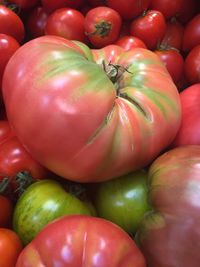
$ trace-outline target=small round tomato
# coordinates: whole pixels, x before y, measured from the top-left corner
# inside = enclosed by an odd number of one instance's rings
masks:
[[[13,210],[13,206],[11,200],[5,196],[0,194],[0,227],[10,227],[11,223],[12,214]],[[0,192],[2,188],[0,186]]]
[[[200,81],[200,45],[197,45],[190,51],[185,60],[184,67],[186,77],[190,84],[199,83]]]
[[[0,228],[0,266],[3,267],[15,267],[18,257],[22,249],[22,244],[19,237],[18,236],[15,232],[9,229],[4,228]]]
[[[10,35],[13,37],[20,43],[23,41],[25,32],[24,25],[20,17],[10,9],[9,8],[5,6],[0,4],[0,33],[4,33],[5,34]]]
[[[150,7],[150,9],[156,10],[161,12],[167,20],[169,18],[177,15],[181,9],[183,0],[151,0]]]
[[[6,34],[1,34],[0,32],[0,87],[1,89],[2,79],[3,75],[5,67],[6,67],[7,63],[16,50],[20,47],[20,45],[15,38]]]
[[[45,29],[45,33],[48,35],[55,35],[63,37],[70,40],[75,40],[79,41],[84,42],[86,38],[84,31],[84,18],[83,14],[79,11],[71,8],[60,8],[62,9],[58,9],[51,14],[49,16],[46,23]]]
[[[121,18],[118,12],[115,11],[115,10],[108,7],[96,7],[89,10],[85,17],[85,21],[84,26],[86,34],[88,37],[92,45],[93,45],[97,48],[100,48],[105,46],[111,44],[116,41],[119,36],[120,31],[122,23]]]
[[[148,48],[152,50],[155,49],[164,36],[166,29],[166,22],[164,17],[162,13],[158,11],[154,10],[149,10],[141,16],[133,20],[131,24],[130,31],[131,35],[132,35],[139,38],[145,43]]]
[[[121,47],[126,51],[130,51],[128,50],[138,47],[143,48],[147,48],[145,44],[142,40],[138,38],[133,36],[126,35],[121,37],[115,42],[115,44],[120,46]]]

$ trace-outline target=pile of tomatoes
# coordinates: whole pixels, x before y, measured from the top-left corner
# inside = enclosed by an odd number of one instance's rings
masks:
[[[0,205],[0,267],[55,267],[59,266],[124,267],[176,267],[184,266],[199,267],[200,255],[198,248],[200,244],[199,222],[200,172],[200,6],[199,0],[73,0],[0,0]]]

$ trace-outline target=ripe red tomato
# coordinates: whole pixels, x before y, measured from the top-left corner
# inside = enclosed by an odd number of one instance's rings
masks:
[[[3,227],[10,227],[11,225],[11,221],[13,209],[13,206],[10,199],[5,196],[0,194],[0,228]],[[0,192],[2,188],[0,186]],[[1,240],[0,242],[1,244]]]
[[[166,22],[164,17],[162,13],[158,11],[154,10],[149,10],[141,16],[133,20],[130,27],[130,31],[131,35],[132,35],[139,38],[145,43],[148,48],[152,50],[156,48],[161,41],[164,36],[166,29]]]
[[[183,41],[182,47],[183,51],[188,52],[192,50],[195,46],[200,45],[200,14],[198,14],[189,21],[186,25],[184,30]]]
[[[1,34],[0,32],[0,88],[1,90],[2,79],[5,67],[6,67],[7,63],[8,62],[10,58],[14,53],[20,46],[20,45],[15,38],[6,34]]]
[[[138,47],[143,48],[147,48],[145,44],[142,40],[138,38],[133,36],[132,36],[127,35],[123,36],[116,41],[115,44],[120,46],[121,47],[126,51],[127,51],[134,48]]]
[[[150,4],[150,0],[125,0],[127,1],[121,0],[107,0],[106,2],[109,7],[112,8],[118,12],[124,20],[130,20],[138,16],[148,9]]]
[[[155,51],[155,52],[164,64],[165,65],[173,80],[175,84],[178,84],[183,74],[184,66],[184,61],[183,57],[179,52],[178,50],[171,48],[164,48],[160,47],[160,49],[156,50]]]
[[[166,19],[170,19],[168,18],[178,15],[180,11],[182,6],[182,1],[184,0],[151,0],[149,8],[155,10],[159,11],[163,14]]]
[[[0,256],[1,254],[0,261],[0,266],[3,267],[15,267],[18,257],[22,249],[22,244],[17,234],[13,231],[9,229],[4,228],[0,228]]]
[[[89,10],[85,17],[85,22],[84,24],[85,32],[92,45],[97,48],[100,48],[105,46],[111,44],[116,41],[119,36],[120,31],[122,22],[119,13],[115,11],[115,10],[108,7],[96,7]]]
[[[143,256],[133,240],[127,233],[117,226],[109,221],[99,218],[90,216],[78,215],[74,215],[70,216],[64,216],[50,223],[41,230],[34,240],[27,245],[19,256],[16,267],[30,267],[43,266],[47,267],[54,266],[61,266],[78,267],[87,266],[94,267],[98,266],[109,267],[146,267],[145,260]]]
[[[24,25],[20,17],[10,9],[5,6],[0,4],[0,33],[3,33],[9,35],[13,37],[20,43],[23,41],[25,33]]]
[[[69,8],[62,8],[55,10],[52,14],[51,13],[47,19],[45,29],[45,33],[48,35],[55,35],[63,37],[70,40],[77,40],[83,42],[85,41],[86,37],[84,31],[84,18],[83,14],[79,11],[75,9]]]
[[[55,0],[57,1],[53,0],[41,0],[42,5],[45,9],[47,11],[51,13],[52,12],[60,8],[66,7],[76,9],[80,8],[83,5],[84,1],[85,0]]]
[[[186,145],[200,145],[200,115],[199,117],[200,109],[200,83],[197,83],[190,86],[185,89],[180,93],[180,97],[182,110],[182,116],[181,125],[174,141],[173,142],[173,147],[177,146]]]
[[[196,46],[190,51],[185,60],[184,67],[186,77],[190,84],[199,83],[200,81],[200,44]]]
[[[14,3],[16,4],[21,8],[31,8],[35,6],[39,3],[39,0],[9,0],[10,3]]]

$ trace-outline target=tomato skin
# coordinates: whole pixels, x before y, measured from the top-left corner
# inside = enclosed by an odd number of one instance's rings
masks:
[[[141,220],[146,212],[150,210],[150,208],[147,197],[147,173],[141,170],[103,183],[98,184],[95,192],[94,201],[98,216],[106,219],[113,222],[121,227],[130,234],[134,235],[138,228]]]
[[[56,10],[48,16],[47,21],[45,27],[45,34],[50,35],[55,35],[63,37],[70,40],[76,40],[84,42],[86,38],[85,36],[84,29],[84,17],[80,11],[70,8],[62,8]]]
[[[182,6],[182,1],[184,0],[173,0],[175,1],[167,0],[151,0],[150,7],[150,9],[157,10],[161,12],[164,16],[167,20],[168,19],[179,14],[180,11]]]
[[[16,40],[16,39],[11,36],[10,36],[6,34],[1,34],[0,32],[0,88],[2,83],[2,78],[4,71],[6,65],[10,58],[14,53],[20,46],[20,45]]]
[[[112,0],[107,0],[106,2],[109,7],[114,9],[115,10],[121,15],[123,19],[128,20],[130,20],[137,17],[138,16],[148,9],[150,4],[150,0],[125,0],[127,1],[119,0],[118,1]]]
[[[45,225],[55,219],[65,215],[78,214],[82,214],[91,215],[90,208],[77,198],[71,194],[66,192],[61,185],[57,182],[53,180],[49,180],[45,179],[34,183],[28,187],[25,191],[20,197],[17,202],[14,209],[13,220],[13,228],[18,234],[22,241],[24,245],[28,244],[38,233]]]
[[[24,9],[28,8],[31,8],[35,6],[39,3],[39,0],[9,0],[10,3],[14,3],[16,4],[21,8],[26,8]]]
[[[189,0],[191,1],[186,0],[182,0],[182,3],[181,8],[177,17],[179,21],[185,25],[198,13],[198,2],[200,1],[196,0]]]
[[[19,238],[15,232],[9,229],[4,228],[0,228],[0,256],[1,254],[0,261],[0,266],[3,267],[15,267],[15,265],[17,261],[19,255],[22,250],[22,246],[21,242]]]
[[[20,43],[23,41],[25,32],[24,25],[20,17],[15,13],[11,10],[5,6],[0,4],[0,33],[4,33],[5,34],[10,35],[14,38]]]
[[[111,44],[116,41],[119,35],[121,27],[122,21],[120,16],[118,12],[115,11],[115,10],[108,7],[96,7],[89,10],[85,17],[84,26],[85,31],[92,45],[97,48],[100,48],[105,46]]]
[[[11,225],[11,221],[13,209],[13,205],[10,199],[5,196],[0,194],[0,205],[1,209],[0,216],[0,225],[1,229],[3,227],[10,227]]]
[[[133,36],[126,35],[118,39],[115,43],[115,44],[120,46],[121,47],[126,51],[130,51],[129,50],[137,47],[138,49],[138,47],[143,48],[147,48],[145,44],[142,40],[138,38]]]
[[[165,147],[171,143],[179,127],[180,119],[180,111],[179,94],[169,74],[154,52],[146,49],[136,48],[125,53],[121,47],[116,46],[118,51],[111,62],[109,60],[113,54],[112,46],[101,49],[97,49],[96,54],[100,58],[97,63],[93,60],[92,52],[89,48],[57,36],[42,36],[27,43],[19,49],[9,62],[5,71],[3,83],[3,94],[8,118],[16,135],[35,159],[50,170],[64,178],[82,182],[101,181],[122,175],[146,165]],[[122,66],[122,74],[117,82],[119,87],[117,91],[115,86],[108,77],[103,69],[103,59],[108,69],[111,63]],[[21,83],[18,72],[22,73],[29,73]],[[46,126],[38,135],[38,124]],[[24,103],[19,108],[17,104],[23,95]],[[54,110],[53,114],[49,117],[49,111]],[[9,78],[12,73],[12,84]],[[16,85],[13,92],[13,81]],[[100,102],[102,108],[97,108]],[[36,124],[36,117],[40,119]],[[31,86],[32,90],[26,90]],[[29,137],[34,135],[34,139]],[[123,114],[127,114],[124,118]]]
[[[191,85],[200,82],[200,45],[197,45],[189,52],[185,59],[184,67],[185,75],[190,84]]]
[[[181,125],[172,146],[174,147],[184,145],[200,145],[200,120],[199,116],[200,96],[200,83],[197,83],[190,86],[185,89],[180,93],[180,97],[182,110],[182,116]]]
[[[56,0],[58,1],[52,0],[41,0],[42,5],[47,12],[50,13],[51,13],[56,10],[60,8],[66,7],[70,8],[77,9],[84,3],[84,0]]]
[[[75,216],[64,216],[47,225],[37,236],[31,243],[27,245],[20,255],[17,262],[16,267],[36,267],[45,264],[45,267],[56,266],[55,262],[61,266],[78,267],[87,266],[94,267],[98,266],[111,267],[144,267],[146,266],[144,258],[132,239],[122,229],[108,221],[95,217],[73,215]],[[47,247],[47,239],[49,244]]]
[[[154,10],[148,10],[144,15],[137,18],[133,20],[130,27],[130,34],[141,39],[146,45],[150,50],[156,49],[157,46],[162,39],[165,33],[166,29],[166,22],[164,17],[162,13],[158,11]]]
[[[200,45],[200,14],[199,14],[194,17],[186,24],[183,37],[183,48],[182,46],[183,51],[188,52],[192,50],[195,46]]]

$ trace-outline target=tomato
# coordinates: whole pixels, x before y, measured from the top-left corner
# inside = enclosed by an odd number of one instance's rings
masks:
[[[119,13],[115,11],[115,10],[108,7],[96,7],[89,10],[85,17],[84,27],[86,35],[87,35],[92,45],[97,48],[100,48],[105,46],[111,44],[116,41],[119,36],[120,31],[122,22]]]
[[[57,218],[61,217],[62,215],[79,214],[85,214],[90,215],[91,213],[89,207],[76,197],[64,190],[64,188],[57,182],[53,180],[49,180],[45,179],[34,183],[28,187],[18,200],[14,209],[13,220],[13,228],[20,237],[23,243],[26,244],[30,242],[46,224]]]
[[[137,17],[138,16],[148,9],[148,8],[150,4],[150,0],[125,0],[127,1],[119,0],[118,1],[112,0],[107,0],[106,2],[109,7],[114,9],[115,10],[121,15],[124,20],[130,20]]]
[[[154,10],[149,10],[141,16],[133,20],[130,27],[130,34],[141,39],[146,45],[150,50],[156,49],[157,46],[161,41],[164,36],[166,29],[166,22],[164,17],[162,13],[158,11]]]
[[[0,227],[10,227],[11,225],[11,221],[13,209],[13,205],[10,199],[5,196],[0,194],[0,208],[1,206],[0,211]],[[1,192],[1,187],[0,190]]]
[[[145,44],[142,40],[138,38],[133,36],[126,35],[118,39],[115,43],[115,44],[120,46],[126,51],[127,51],[134,48],[138,47],[143,48],[147,48]]]
[[[174,1],[168,0],[151,0],[149,8],[155,10],[159,11],[163,14],[166,19],[168,19],[179,14],[180,11],[182,6],[182,1],[184,0],[172,0]]]
[[[14,3],[16,4],[21,8],[26,8],[24,9],[28,8],[31,8],[35,6],[39,3],[39,0],[9,0],[10,3]]]
[[[148,266],[160,266],[187,267],[189,266],[198,267],[200,260],[199,247],[200,237],[199,226],[200,220],[199,216],[200,210],[199,202],[200,192],[200,145],[187,145],[172,149],[161,155],[156,159],[150,167],[148,176],[149,192],[149,200],[154,208],[154,212],[146,214],[137,234],[137,240],[139,240],[139,246],[146,260]]]
[[[0,120],[0,146],[5,142],[14,136],[14,134],[7,120],[5,118],[4,120]]]
[[[71,8],[77,9],[77,8],[81,7],[84,2],[84,0],[55,0],[57,1],[53,0],[41,0],[42,5],[45,9],[47,11],[51,13],[52,12],[60,8],[66,7]]]
[[[20,44],[11,36],[5,34],[1,34],[0,32],[0,88],[2,83],[2,78],[4,71],[6,65],[10,58],[14,53],[20,46]]]
[[[30,244],[26,246],[20,255],[17,262],[16,267],[34,267],[42,265],[46,267],[61,266],[78,267],[87,266],[94,267],[98,266],[109,267],[146,267],[145,260],[143,256],[133,240],[129,236],[129,235],[120,228],[109,221],[100,218],[87,216],[73,215],[75,216],[65,216],[56,220],[45,227]]]
[[[98,184],[97,187],[94,198],[96,208],[98,216],[104,218],[113,222],[117,224],[121,227],[127,232],[134,235],[137,230],[141,220],[146,212],[150,210],[150,208],[147,197],[147,173],[141,170],[103,183]]]
[[[170,48],[162,48],[162,46],[161,45],[159,49],[155,50],[155,52],[166,67],[172,78],[175,84],[178,84],[179,80],[180,81],[183,74],[184,66],[184,60],[182,55],[176,49]]]
[[[61,36],[67,39],[74,40],[76,40],[84,42],[85,38],[84,27],[84,17],[81,12],[77,10],[69,8],[60,8],[62,9],[58,9],[51,14],[47,19],[45,27],[45,33],[48,35],[56,35]]]
[[[182,110],[182,116],[181,125],[174,141],[173,142],[173,146],[188,145],[192,144],[196,145],[200,145],[200,120],[199,116],[200,96],[200,83],[198,83],[190,86],[185,89],[180,93],[180,97]]]
[[[186,24],[199,12],[198,7],[198,0],[189,0],[191,1],[186,0],[182,0],[181,9],[179,11],[178,16],[177,14],[178,19],[181,23]]]
[[[9,229],[4,228],[0,228],[0,256],[1,254],[0,261],[0,266],[3,267],[15,267],[15,265],[17,261],[17,259],[22,249],[22,245],[20,240],[16,233],[13,231]]]
[[[188,53],[188,54],[185,60],[184,67],[186,77],[190,84],[191,85],[195,83],[199,83],[200,81],[200,44],[196,46]]]
[[[56,36],[41,36],[22,45],[8,63],[4,73],[3,86],[3,95],[8,119],[17,137],[35,159],[48,169],[60,176],[67,179],[81,182],[102,181],[125,174],[142,167],[150,162],[167,146],[171,143],[177,132],[180,124],[180,101],[177,89],[167,71],[154,52],[141,48],[136,48],[126,52],[120,46],[115,46],[116,52],[112,45],[101,49],[91,50],[83,43],[75,42]],[[23,106],[18,104],[23,98]]]
[[[10,9],[5,6],[0,4],[0,33],[3,33],[11,36],[17,40],[20,44],[23,41],[25,33],[24,25],[23,22],[19,16]]]
[[[45,28],[48,16],[48,14],[42,6],[36,6],[29,14],[28,18],[27,19],[26,25],[28,33],[31,38],[35,38],[41,36],[45,34]]]
[[[200,14],[198,14],[189,21],[185,27],[183,38],[183,48],[182,46],[183,51],[188,52],[192,50],[195,46],[200,45]]]

